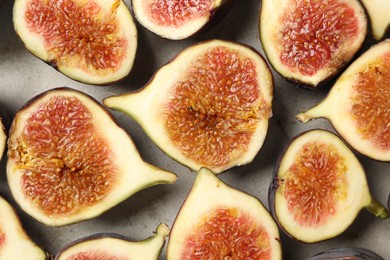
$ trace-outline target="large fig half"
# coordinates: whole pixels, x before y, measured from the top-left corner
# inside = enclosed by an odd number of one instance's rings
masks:
[[[370,18],[372,31],[373,35],[375,39],[380,40],[385,34],[390,25],[390,1],[386,0],[361,0],[364,5],[367,11]]]
[[[287,78],[309,86],[316,87],[321,82],[336,74],[340,68],[351,60],[363,43],[367,32],[367,20],[364,10],[358,0],[263,0],[260,17],[260,36],[263,47],[268,59],[278,73]]]
[[[268,66],[259,54],[253,50],[241,44],[217,40],[211,40],[194,45],[181,52],[174,60],[161,68],[141,91],[123,94],[104,99],[103,102],[107,107],[123,111],[135,119],[158,146],[173,158],[194,170],[198,170],[202,167],[207,167],[217,174],[231,167],[251,162],[264,142],[268,127],[268,119],[272,116],[271,105],[273,94],[273,80]]]
[[[269,203],[274,217],[287,234],[298,240],[309,243],[316,242],[332,238],[342,233],[354,220],[362,208],[366,208],[378,217],[387,219],[388,213],[385,207],[371,197],[363,168],[351,150],[343,143],[339,137],[332,133],[324,130],[310,130],[294,138],[285,151],[275,169],[275,175],[270,186]]]
[[[390,161],[390,83],[390,40],[385,40],[372,47],[351,64],[335,83],[327,97],[322,102],[297,116],[300,121],[306,122],[314,118],[324,117],[329,119],[332,124],[339,133],[353,148],[371,158],[382,161]]]
[[[167,260],[186,259],[281,259],[282,255],[278,227],[267,210],[257,198],[236,189],[225,184],[206,168],[202,168],[198,173],[194,184],[187,198],[181,208],[173,225],[167,249]]]
[[[343,260],[341,259],[349,260],[347,259],[354,260],[384,260],[382,257],[375,253],[370,250],[363,248],[335,248],[337,249],[326,250],[328,251],[321,252],[310,257],[308,260]]]
[[[38,220],[48,225],[63,225],[79,221],[97,216],[141,189],[163,183],[173,183],[176,179],[176,175],[159,169],[144,162],[140,157],[132,141],[125,131],[118,126],[106,109],[105,109],[91,97],[78,91],[67,88],[60,88],[48,91],[36,97],[17,113],[11,126],[8,144],[7,176],[11,192],[22,209]]]
[[[12,207],[5,199],[0,196],[0,206],[1,210],[0,217],[0,259],[8,260],[17,259],[27,259],[42,260],[49,259],[50,255],[34,243],[24,230],[22,225],[16,213]]]
[[[86,237],[76,241],[68,245],[59,252],[55,258],[55,260],[132,260],[136,259],[149,260],[157,260],[165,243],[165,240],[169,233],[169,228],[164,224],[160,224],[157,229],[156,234],[142,241],[133,241],[126,237],[116,234],[109,233],[97,234]]]
[[[15,0],[13,14],[14,27],[27,49],[36,56],[48,63],[69,77],[82,82],[101,85],[117,81],[126,76],[132,68],[137,46],[137,31],[131,15],[125,3],[121,0]]]
[[[132,6],[137,20],[146,28],[156,34],[167,39],[178,40],[190,37],[206,27],[212,22],[215,23],[215,19],[222,18],[229,10],[234,0],[177,0],[173,1],[161,0],[132,0]]]

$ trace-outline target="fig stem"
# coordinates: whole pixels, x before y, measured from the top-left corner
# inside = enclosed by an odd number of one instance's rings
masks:
[[[380,219],[385,219],[389,217],[389,213],[387,209],[379,202],[375,199],[371,199],[371,203],[366,207],[366,209],[377,217],[382,218]]]

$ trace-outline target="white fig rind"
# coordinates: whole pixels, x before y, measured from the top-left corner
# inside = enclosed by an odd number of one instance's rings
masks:
[[[390,1],[386,0],[362,0],[362,2],[366,9],[368,13],[371,23],[372,33],[375,39],[378,40],[382,39],[388,29],[390,25]]]

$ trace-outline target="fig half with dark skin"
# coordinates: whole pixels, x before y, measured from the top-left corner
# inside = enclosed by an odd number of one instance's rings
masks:
[[[177,0],[173,1],[167,0],[131,0],[132,6],[135,16],[139,23],[152,32],[162,37],[173,40],[179,40],[187,38],[204,30],[211,27],[226,15],[234,1],[235,0]]]
[[[2,159],[5,151],[7,138],[7,135],[5,127],[3,120],[4,117],[1,114],[0,116],[0,160]]]
[[[139,190],[159,184],[170,184],[176,181],[176,175],[151,165],[142,160],[130,137],[117,123],[108,111],[93,98],[82,92],[68,88],[57,88],[45,92],[35,97],[16,113],[10,129],[8,144],[7,177],[10,190],[16,201],[25,212],[46,225],[57,226],[77,222],[97,216],[124,200]]]
[[[151,139],[164,151],[179,162],[196,171],[203,167],[207,167],[217,174],[234,166],[246,164],[252,161],[264,142],[268,128],[268,121],[272,114],[273,82],[272,75],[266,63],[260,54],[247,46],[237,43],[218,40],[210,40],[193,45],[184,50],[172,61],[159,69],[151,80],[139,91],[121,94],[104,99],[103,102],[107,107],[127,113],[139,123]]]
[[[354,220],[360,211],[365,208],[376,216],[382,219],[388,218],[388,212],[386,208],[371,196],[363,167],[352,152],[338,136],[328,131],[318,129],[305,132],[295,137],[285,150],[276,166],[274,175],[269,192],[269,204],[273,215],[283,230],[291,237],[306,243],[314,243],[335,237],[343,232]]]
[[[333,249],[322,252],[314,255],[308,258],[307,260],[339,260],[343,259],[348,260],[348,259],[353,260],[384,260],[382,257],[370,250],[363,248],[335,248],[337,249]]]
[[[33,54],[57,69],[67,76],[78,81],[90,84],[105,85],[119,80],[128,75],[133,65],[137,47],[137,32],[135,24],[128,8],[122,0],[16,0],[14,4],[13,13],[14,28],[27,49]]]
[[[357,59],[346,69],[333,86],[327,97],[318,104],[311,108],[297,115],[297,118],[304,123],[315,118],[327,118],[347,143],[359,152],[370,158],[381,161],[390,161],[390,83],[390,40],[384,40],[369,49]]]
[[[277,72],[286,78],[310,87],[316,87],[322,82],[338,73],[341,67],[349,62],[361,47],[367,34],[367,19],[363,8],[358,0],[331,0],[327,1],[319,0],[263,0],[261,5],[260,22],[260,36],[263,48],[269,61]]]
[[[256,197],[238,190],[224,183],[212,172],[206,168],[202,168],[198,173],[192,188],[174,221],[167,247],[167,259],[172,260],[193,259],[265,259],[274,260],[282,258],[282,253],[278,227],[268,211]]]
[[[165,243],[166,238],[169,234],[169,230],[168,226],[164,224],[160,224],[157,228],[155,235],[141,241],[134,241],[118,234],[106,233],[92,235],[73,242],[65,247],[56,255],[55,260],[89,260],[87,259],[96,260],[102,259],[132,260],[136,259],[149,260],[157,260]]]
[[[362,0],[362,2],[366,9],[370,18],[373,37],[377,40],[379,40],[383,38],[390,25],[390,1],[386,0],[374,0],[376,1],[368,0]]]
[[[27,259],[42,260],[51,259],[50,254],[46,252],[40,247],[32,241],[32,240],[25,231],[19,218],[13,207],[2,197],[0,195],[0,206],[1,210],[0,219],[0,259]]]

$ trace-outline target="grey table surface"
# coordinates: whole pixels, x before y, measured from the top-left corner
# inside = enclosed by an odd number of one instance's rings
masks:
[[[260,0],[237,0],[226,17],[211,30],[186,40],[174,41],[164,39],[148,31],[137,23],[138,35],[138,49],[133,70],[126,78],[114,85],[103,87],[82,84],[66,77],[31,54],[26,50],[13,29],[12,18],[13,0],[3,0],[0,7],[0,103],[4,110],[12,119],[18,109],[34,96],[51,88],[65,86],[77,89],[90,95],[100,102],[106,97],[139,89],[150,79],[155,71],[182,50],[194,43],[215,38],[240,42],[250,45],[264,55],[259,37],[258,27]],[[192,186],[196,174],[170,158],[154,145],[138,124],[122,113],[111,111],[132,138],[145,161],[176,173],[178,177],[176,184],[155,186],[139,192],[100,216],[83,222],[61,227],[48,227],[39,223],[22,211],[13,200],[8,187],[5,174],[6,157],[4,156],[0,165],[0,193],[15,207],[28,234],[38,244],[53,254],[57,253],[63,246],[75,240],[88,235],[104,232],[112,232],[121,234],[135,240],[143,239],[151,235],[159,223],[163,222],[171,226],[180,207]],[[332,80],[315,90],[306,89],[287,81],[273,71],[275,87],[273,106],[273,114],[265,143],[251,164],[231,169],[218,176],[225,182],[256,197],[268,208],[267,195],[275,163],[284,147],[292,137],[306,130],[317,128],[335,131],[326,119],[318,119],[303,125],[294,118],[296,114],[316,104],[324,98],[335,80]],[[386,259],[390,259],[390,220],[380,220],[363,210],[348,229],[337,237],[320,243],[306,244],[292,240],[281,232],[284,259],[304,259],[323,250],[341,247],[364,247],[376,252]],[[369,185],[373,196],[386,205],[390,189],[390,164],[372,160],[356,154],[366,171]],[[370,32],[360,53],[376,42]],[[159,259],[166,259],[165,248]],[[130,6],[129,1],[125,3]]]

